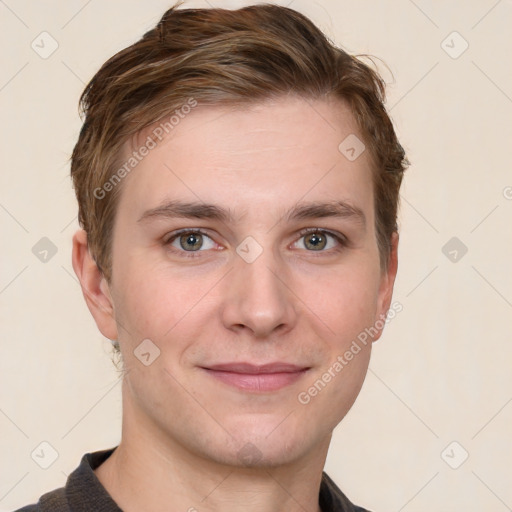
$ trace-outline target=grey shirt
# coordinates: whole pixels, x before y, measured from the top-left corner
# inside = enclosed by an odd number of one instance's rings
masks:
[[[85,454],[82,458],[79,466],[69,475],[65,486],[42,495],[37,504],[28,505],[15,512],[122,512],[122,510],[111,497],[95,475],[94,470],[98,467],[112,454],[116,447],[109,449]],[[369,512],[352,504],[325,472],[323,471],[319,497],[319,502],[322,512]]]

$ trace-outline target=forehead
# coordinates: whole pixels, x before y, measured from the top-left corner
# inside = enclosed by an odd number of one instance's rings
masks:
[[[199,106],[168,124],[157,123],[147,128],[125,146],[123,158],[128,159],[132,153],[148,143],[149,137],[156,142],[124,180],[119,209],[129,206],[129,210],[134,216],[169,199],[177,198],[214,204],[220,203],[245,212],[252,203],[262,208],[282,208],[304,199],[319,200],[355,200],[361,208],[371,208],[372,186],[369,156],[365,150],[357,159],[350,161],[340,150],[340,144],[351,137],[362,138],[350,109],[339,100],[323,101],[291,97],[245,106]]]

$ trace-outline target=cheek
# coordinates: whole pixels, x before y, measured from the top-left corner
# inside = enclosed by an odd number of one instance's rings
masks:
[[[118,287],[118,299],[116,303],[116,320],[126,329],[125,335],[129,336],[135,342],[140,338],[150,338],[158,339],[167,331],[185,314],[187,302],[181,291],[181,287],[170,288],[165,282],[148,272],[143,272],[141,265],[126,273],[126,277]]]
[[[300,296],[311,311],[315,313],[320,321],[330,328],[331,334],[340,341],[344,340],[348,337],[356,335],[373,321],[377,309],[378,287],[378,279],[377,274],[371,271],[369,265],[361,265],[361,267],[351,266],[329,272],[320,272],[308,277],[307,281],[302,280],[300,286],[301,291]]]
[[[378,273],[372,273],[371,266],[364,265],[354,266],[338,274],[337,278],[325,281],[323,297],[319,292],[318,297],[323,309],[319,314],[333,332],[329,338],[329,360],[320,377],[322,381],[329,381],[327,393],[325,392],[322,400],[336,404],[332,412],[333,426],[340,419],[338,415],[344,416],[355,400],[362,386],[368,367],[371,351],[371,340],[366,330],[373,325],[377,305]]]
[[[192,331],[195,326],[204,324],[201,320],[201,315],[205,316],[211,313],[210,292],[220,277],[215,273],[203,274],[199,276],[193,272],[186,273],[170,269],[167,265],[159,263],[152,265],[142,261],[133,259],[124,265],[123,272],[118,274],[125,276],[115,286],[117,293],[115,298],[116,308],[116,319],[121,326],[120,334],[131,339],[131,344],[137,344],[143,339],[148,338],[163,346],[171,338],[175,338],[177,333],[185,331]]]

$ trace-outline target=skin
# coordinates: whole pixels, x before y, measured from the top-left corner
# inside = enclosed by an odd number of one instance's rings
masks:
[[[113,232],[113,272],[110,284],[103,278],[88,250],[86,233],[79,229],[73,240],[73,264],[89,308],[103,336],[119,342],[124,360],[122,441],[112,456],[95,471],[100,481],[124,511],[239,511],[241,502],[247,512],[317,511],[320,483],[332,432],[354,403],[365,378],[371,351],[371,341],[306,405],[297,399],[347,350],[360,332],[376,323],[389,309],[397,267],[398,234],[394,233],[388,268],[381,271],[375,229],[374,199],[368,151],[351,163],[337,148],[349,134],[359,134],[352,114],[341,101],[310,101],[290,96],[240,109],[217,106],[198,106],[125,178]],[[310,367],[296,382],[272,392],[244,391],[217,380],[200,367],[230,361],[261,363],[280,361]],[[138,221],[144,212],[170,199],[210,203],[226,209],[234,216],[231,220],[156,217]],[[355,217],[330,217],[287,220],[285,214],[298,203],[344,201],[364,212],[365,225]],[[184,228],[206,230],[201,251],[185,251],[172,233]],[[312,235],[300,235],[302,228],[323,229],[347,238],[346,245],[327,235],[327,245],[312,249]],[[151,339],[161,354],[147,367],[133,353],[143,339]],[[263,251],[251,264],[244,260],[235,250],[250,235]]]

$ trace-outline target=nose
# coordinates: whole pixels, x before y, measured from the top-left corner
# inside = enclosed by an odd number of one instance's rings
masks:
[[[228,329],[241,331],[245,329],[251,332],[253,337],[262,339],[278,332],[282,334],[293,328],[297,320],[297,299],[289,283],[290,279],[287,271],[277,258],[274,258],[271,251],[265,251],[254,261],[250,263],[241,258],[237,257],[225,285],[226,291],[221,311],[223,324]]]

